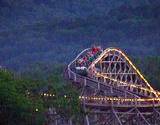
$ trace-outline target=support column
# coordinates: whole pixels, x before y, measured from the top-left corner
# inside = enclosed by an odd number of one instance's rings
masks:
[[[113,89],[114,88],[110,87],[111,93],[113,93]]]
[[[116,118],[116,119],[119,124],[119,125],[123,125],[122,124],[117,114],[114,109],[113,107],[112,109],[113,113]]]
[[[100,60],[100,71],[103,72],[102,63]]]
[[[74,79],[75,83],[77,79],[76,77],[76,74],[74,74]]]
[[[84,86],[86,86],[87,82],[86,81],[86,77],[84,80]]]
[[[98,90],[100,90],[100,83],[98,81]]]
[[[56,118],[55,125],[58,125],[58,122]]]
[[[104,77],[104,82],[105,84],[106,80]]]
[[[98,122],[97,121],[98,117],[97,118],[97,113],[94,113],[94,121]]]
[[[89,125],[91,125],[89,123],[89,119],[87,114],[86,117],[86,124]]]
[[[72,125],[72,118],[70,118],[69,121],[69,125]]]
[[[71,77],[71,75],[69,70],[68,69],[68,74],[69,80]]]
[[[125,90],[125,98],[127,98],[127,95]]]

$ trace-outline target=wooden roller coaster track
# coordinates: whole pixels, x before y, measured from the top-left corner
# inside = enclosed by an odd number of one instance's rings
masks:
[[[160,115],[159,111],[160,103],[160,92],[154,90],[149,83],[126,55],[126,54],[119,49],[115,48],[108,48],[101,53],[87,68],[88,75],[86,76],[77,73],[75,68],[77,60],[83,55],[92,50],[89,47],[80,53],[68,66],[67,70],[68,78],[77,84],[81,85],[81,94],[79,97],[84,107],[84,109],[87,113],[86,118],[86,123],[84,124],[91,125],[106,125],[111,124],[120,125],[124,124],[128,125],[132,124],[141,125],[139,124],[146,125],[144,124],[151,125],[156,125],[160,124]],[[90,117],[94,114],[94,118]]]

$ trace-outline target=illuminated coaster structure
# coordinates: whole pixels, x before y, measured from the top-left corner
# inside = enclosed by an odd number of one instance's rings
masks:
[[[108,48],[103,50],[99,47],[98,51],[95,53],[96,55],[93,54],[92,57],[94,57],[91,62],[87,63],[83,63],[83,65],[79,65],[77,62],[85,57],[87,53],[92,53],[92,51],[97,49],[90,48],[83,50],[68,66],[68,71],[67,69],[69,79],[73,80],[76,85],[81,85],[81,95],[78,97],[81,101],[85,111],[89,113],[86,116],[86,125],[99,125],[104,124],[108,125],[109,124],[122,125],[126,124],[127,125],[135,125],[137,121],[139,125],[150,125],[154,124],[155,125],[160,124],[160,112],[159,114],[160,101],[159,92],[154,90],[148,82],[140,72],[126,55],[126,54],[119,49],[115,48]]]
[[[139,94],[141,94],[145,96],[158,97],[158,96],[157,92],[153,90],[153,89],[147,81],[140,72],[133,64],[130,60],[121,50],[114,48],[111,48],[107,49],[90,65],[88,69],[91,76],[101,80],[106,83],[109,84],[116,84],[120,86],[126,86],[130,91],[134,91],[133,89]],[[109,83],[105,81],[109,79]],[[140,91],[137,91],[135,90],[139,90]]]

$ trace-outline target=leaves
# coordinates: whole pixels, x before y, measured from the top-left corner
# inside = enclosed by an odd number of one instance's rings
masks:
[[[156,89],[160,90],[160,83],[159,85],[160,81],[160,74],[159,76],[160,72],[160,57],[156,56],[158,57],[154,56],[148,56],[150,57],[140,58],[136,58],[134,59],[135,63],[138,67],[140,70],[144,75],[147,79],[151,85],[152,86]]]
[[[4,124],[8,124],[5,121],[9,122],[11,124],[16,124],[17,121],[19,121],[19,123],[23,122],[24,118],[26,119],[31,118],[31,115],[35,107],[41,109],[43,109],[42,102],[40,99],[37,99],[34,101],[30,98],[27,97],[25,91],[25,83],[23,83],[21,79],[15,79],[13,74],[7,71],[0,70],[0,98],[1,106],[3,106],[7,107],[7,109],[3,111],[0,115],[3,115],[4,119],[3,121],[2,119],[0,123]],[[8,116],[7,114],[9,114],[9,118]],[[27,120],[26,123],[27,125]],[[5,115],[6,113],[6,117]],[[13,119],[15,120],[12,120]]]

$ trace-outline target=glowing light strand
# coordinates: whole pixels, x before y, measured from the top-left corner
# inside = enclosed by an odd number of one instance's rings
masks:
[[[140,72],[130,60],[121,50],[114,48],[109,48],[105,50],[104,50],[100,56],[94,61],[92,63],[88,68],[88,70],[92,69],[95,65],[97,62],[98,64],[98,60],[99,61],[108,53],[112,51],[115,51],[119,53],[123,56],[124,56],[124,57],[133,68],[142,79],[150,89],[150,90],[145,88],[141,88],[144,90],[149,91],[154,93],[157,98],[158,96],[158,95],[156,91],[152,88],[148,82],[143,76]],[[110,79],[112,78],[107,77]],[[114,80],[116,79],[111,79]],[[118,82],[120,82],[119,80]]]

